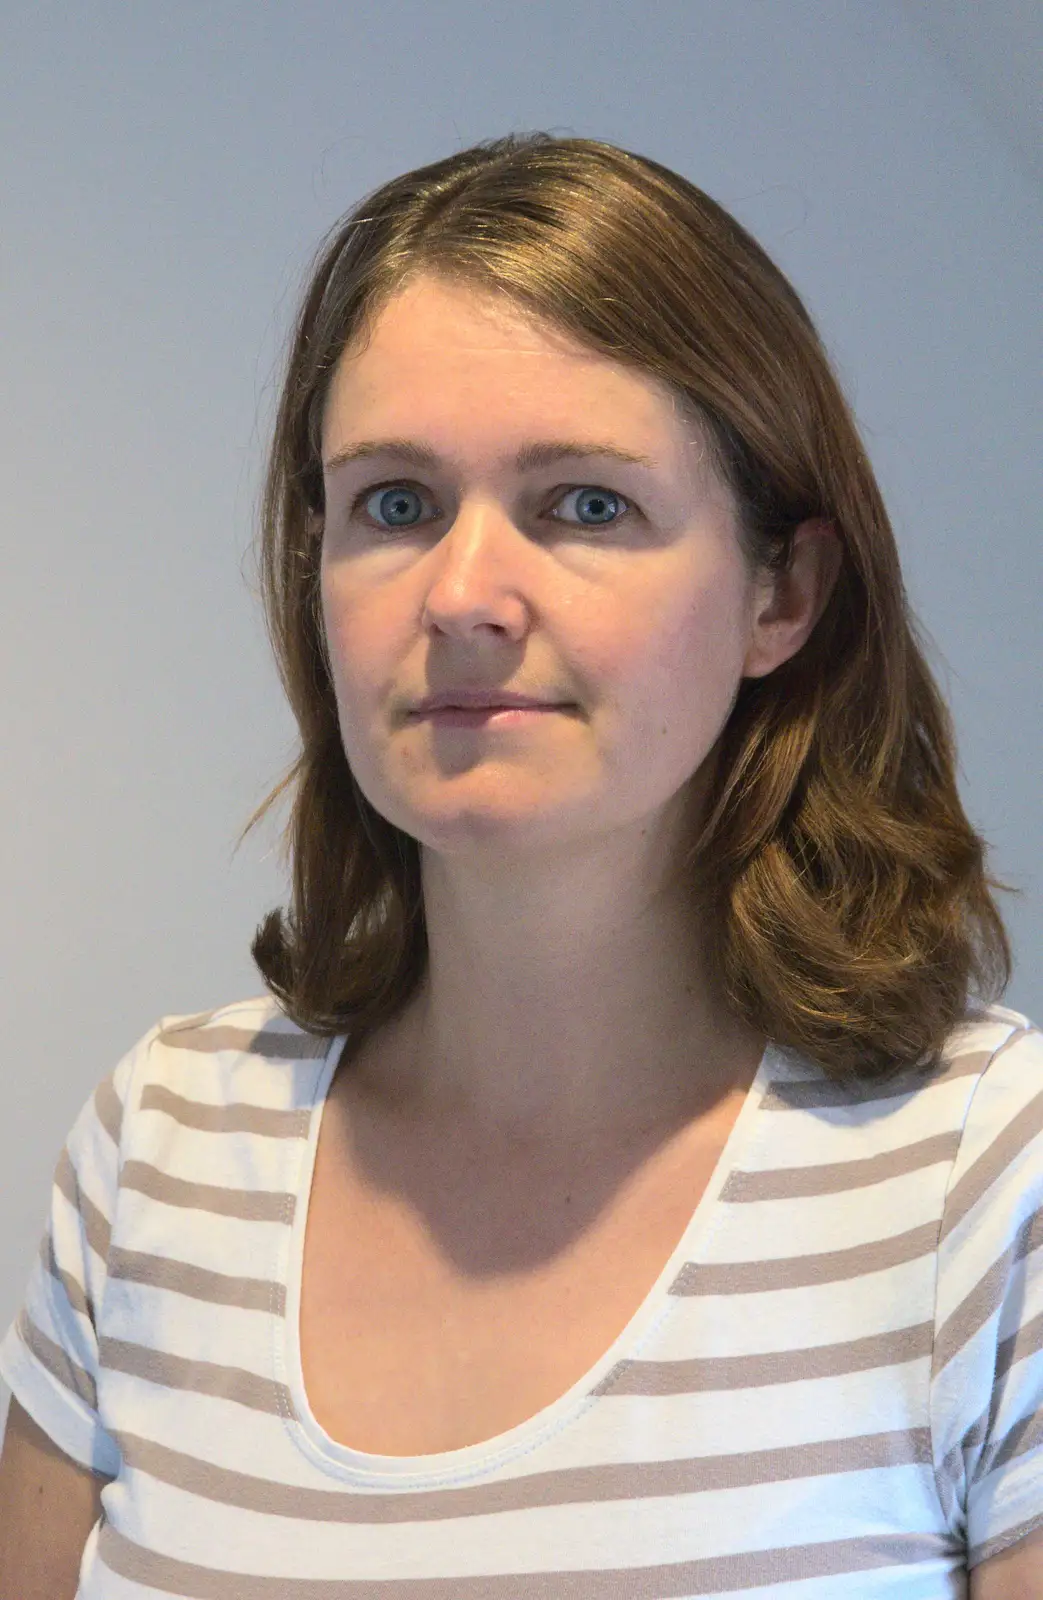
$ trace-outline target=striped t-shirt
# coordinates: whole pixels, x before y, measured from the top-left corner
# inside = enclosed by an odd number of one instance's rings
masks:
[[[801,1600],[931,1600],[965,1593],[965,1571],[1043,1523],[1043,1249],[1043,1037],[1022,1014],[994,1005],[953,1031],[937,1074],[853,1089],[837,1086],[804,1058],[770,1044],[709,1184],[667,1265],[628,1325],[585,1378],[531,1419],[481,1444],[423,1457],[376,1456],[333,1441],[313,1418],[303,1386],[297,1327],[303,1243],[319,1121],[344,1040],[309,1037],[265,996],[195,1017],[164,1017],[125,1055],[84,1104],[57,1163],[47,1224],[21,1309],[0,1346],[0,1373],[22,1405],[68,1455],[106,1477],[99,1520],[85,1544],[77,1593],[84,1600],[131,1600],[170,1595],[218,1600],[642,1600],[670,1596],[778,1596]]]

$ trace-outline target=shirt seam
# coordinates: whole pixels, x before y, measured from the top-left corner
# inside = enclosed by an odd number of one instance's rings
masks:
[[[105,1261],[105,1275],[101,1295],[96,1305],[96,1319],[95,1332],[99,1347],[98,1376],[96,1381],[100,1389],[101,1364],[100,1349],[106,1299],[109,1293],[112,1243],[115,1234],[122,1192],[122,1175],[125,1162],[127,1136],[130,1119],[136,1109],[135,1098],[140,1074],[146,1070],[151,1058],[151,1052],[164,1025],[160,1018],[145,1035],[144,1048],[133,1055],[120,1121],[119,1137],[116,1143],[116,1181],[113,1191],[108,1244]]]
[[[979,1073],[965,1105],[957,1147],[950,1168],[940,1213],[934,1255],[934,1288],[932,1318],[931,1356],[928,1375],[927,1410],[933,1481],[940,1511],[946,1524],[952,1526],[952,1513],[946,1511],[946,1499],[942,1489],[935,1428],[935,1376],[934,1363],[938,1333],[938,1306],[940,1282],[940,1257],[942,1236],[955,1176],[960,1160],[967,1127],[977,1095],[993,1063],[1001,1052],[1005,1051],[1016,1039],[1036,1031],[1032,1024],[1022,1025],[1012,1023],[1006,1037],[997,1044]],[[964,1504],[963,1515],[966,1524],[967,1508]],[[955,1509],[959,1510],[959,1498],[957,1494]]]

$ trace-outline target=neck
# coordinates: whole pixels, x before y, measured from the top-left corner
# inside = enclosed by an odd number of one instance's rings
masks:
[[[494,1140],[619,1138],[641,1128],[672,1125],[705,1113],[738,1087],[749,1087],[766,1041],[731,1012],[715,986],[690,908],[640,912],[615,881],[612,893],[598,896],[592,884],[555,885],[554,906],[529,894],[495,906],[490,894],[456,895],[436,876],[425,892],[430,962],[419,990],[358,1069],[361,1086],[381,1104],[416,1123],[466,1125]]]

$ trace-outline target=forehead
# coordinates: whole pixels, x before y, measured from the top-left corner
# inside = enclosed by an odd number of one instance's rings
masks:
[[[475,351],[508,351],[583,362],[599,361],[603,359],[580,345],[564,330],[540,318],[506,294],[489,287],[450,282],[432,275],[423,275],[411,281],[388,300],[373,321],[369,348],[399,349],[404,341],[413,347],[439,351],[445,348],[450,334],[452,346]],[[351,346],[344,353],[344,359],[351,360]]]
[[[369,336],[345,348],[334,369],[323,414],[323,456],[342,453],[355,440],[378,433],[392,435],[420,426],[481,421],[501,435],[508,426],[524,438],[556,432],[573,439],[584,424],[604,439],[654,460],[671,471],[705,457],[706,435],[671,386],[655,376],[582,346],[565,331],[542,321],[503,295],[427,277],[415,280],[387,303],[375,319]]]

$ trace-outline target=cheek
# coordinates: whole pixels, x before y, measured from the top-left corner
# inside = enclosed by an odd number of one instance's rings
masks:
[[[659,672],[680,687],[686,686],[689,696],[700,698],[714,697],[717,692],[729,693],[740,672],[746,649],[740,612],[729,597],[715,597],[714,604],[705,604],[688,612],[664,637],[658,660]]]
[[[366,699],[367,670],[379,672],[380,660],[379,646],[380,630],[373,617],[372,608],[368,608],[342,583],[338,584],[336,571],[323,571],[321,579],[321,617],[326,639],[335,690],[342,721],[346,716],[353,718],[360,713]]]
[[[677,584],[672,602],[635,610],[649,619],[639,634],[632,634],[625,654],[630,657],[623,665],[632,682],[670,706],[712,704],[722,698],[729,700],[740,675],[747,648],[745,594],[732,572],[716,574],[714,580],[700,583],[693,595],[691,585]]]
[[[676,762],[680,770],[689,770],[702,760],[725,726],[737,693],[746,652],[745,615],[740,596],[720,586],[685,608],[660,617],[658,631],[640,641],[632,640],[627,659],[617,658],[620,691],[628,706],[631,723],[644,749]]]
[[[358,667],[370,658],[372,652],[367,643],[367,636],[380,633],[379,623],[375,622],[373,597],[365,595],[360,585],[350,577],[345,567],[335,562],[320,568],[320,582],[321,614],[332,662],[338,676],[353,676]]]

